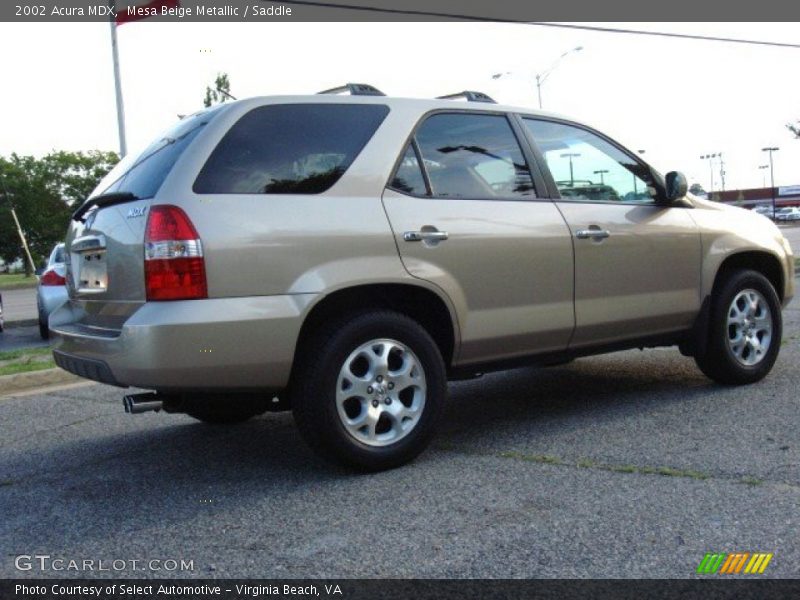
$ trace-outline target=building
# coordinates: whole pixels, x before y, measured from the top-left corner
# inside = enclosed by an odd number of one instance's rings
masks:
[[[729,203],[744,207],[752,208],[762,205],[766,206],[771,204],[772,200],[772,193],[774,188],[774,194],[776,207],[800,206],[800,185],[788,186],[745,189],[740,190],[718,191],[709,194],[709,199],[720,202]]]

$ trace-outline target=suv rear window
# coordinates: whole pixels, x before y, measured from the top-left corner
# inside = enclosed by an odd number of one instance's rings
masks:
[[[215,117],[224,105],[220,105],[186,117],[162,134],[142,152],[137,155],[131,153],[118,163],[102,180],[90,197],[102,194],[116,192],[129,192],[138,198],[150,198],[154,196],[178,159],[203,127]]]
[[[388,106],[371,104],[287,104],[263,106],[252,110],[233,125],[214,150],[195,181],[193,191],[199,194],[317,194],[325,191],[335,184],[347,170],[383,121],[389,111]]]

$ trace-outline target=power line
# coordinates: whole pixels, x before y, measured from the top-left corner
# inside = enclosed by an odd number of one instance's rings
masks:
[[[335,9],[339,9],[378,13],[441,18],[467,21],[505,23],[544,27],[574,29],[605,33],[651,36],[706,41],[744,44],[787,48],[800,49],[800,44],[724,37],[629,29],[586,25],[523,21],[505,18],[487,17],[455,13],[446,13],[431,11],[377,7],[305,0],[286,0],[284,4],[293,4]]]

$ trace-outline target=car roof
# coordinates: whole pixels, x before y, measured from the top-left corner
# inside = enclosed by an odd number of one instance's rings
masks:
[[[580,123],[578,120],[558,113],[533,108],[489,102],[467,101],[458,99],[397,97],[373,95],[315,94],[311,95],[275,95],[254,97],[235,101],[231,105],[239,104],[243,108],[250,108],[265,104],[284,103],[319,103],[350,104],[376,104],[385,105],[390,107],[414,109],[422,113],[438,110],[451,110],[485,112],[508,112],[534,116],[546,117]]]

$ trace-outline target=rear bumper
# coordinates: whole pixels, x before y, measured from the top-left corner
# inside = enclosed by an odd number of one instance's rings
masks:
[[[296,344],[306,309],[315,297],[314,293],[294,295],[212,299],[189,301],[145,303],[128,318],[120,330],[99,329],[87,324],[87,316],[78,302],[67,302],[50,316],[50,330],[55,341],[54,356],[59,366],[82,377],[114,385],[178,391],[201,390],[282,390],[288,382]]]
[[[37,290],[37,307],[42,318],[46,322],[49,315],[62,304],[69,299],[66,286],[39,286]]]

